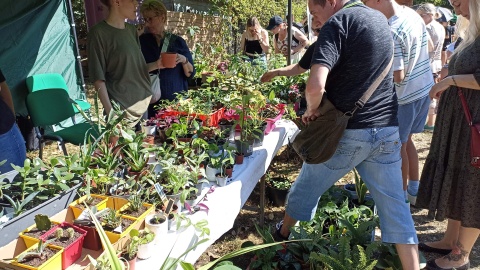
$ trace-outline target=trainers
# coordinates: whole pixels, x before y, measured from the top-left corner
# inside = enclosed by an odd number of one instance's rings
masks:
[[[284,237],[280,232],[281,229],[283,224],[283,220],[277,223],[276,222],[275,228],[275,232],[273,236],[274,240],[278,242],[281,242],[289,240],[289,237]]]
[[[425,125],[424,128],[425,131],[434,131],[434,126]]]

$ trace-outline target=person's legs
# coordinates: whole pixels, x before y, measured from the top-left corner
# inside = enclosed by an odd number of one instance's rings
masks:
[[[454,268],[458,268],[465,265],[469,263],[469,256],[472,249],[480,233],[480,229],[461,227],[460,228],[458,240],[454,248],[451,253],[443,257],[439,258],[435,260],[435,264],[440,267],[449,269]]]
[[[370,149],[369,139],[371,142],[371,135],[367,130],[360,129],[356,130],[345,130],[342,138],[333,157],[324,163],[318,164],[303,164],[301,171],[297,179],[292,186],[288,195],[287,202],[283,224],[280,229],[280,233],[283,238],[288,237],[290,228],[299,220],[304,221],[308,221],[312,219],[315,213],[320,196],[326,191],[339,179],[351,170],[364,159],[369,155]]]
[[[432,242],[427,242],[425,243],[427,246],[439,249],[453,249],[458,241],[459,234],[461,225],[461,222],[457,220],[449,219],[448,220],[447,228],[442,239],[438,241]]]
[[[396,244],[404,269],[419,269],[417,245],[418,241],[413,221],[408,203],[405,202],[402,186],[401,177],[401,154],[400,156],[401,145],[397,127],[387,127],[389,128],[376,129],[372,151],[368,158],[355,167],[364,180],[375,202],[380,220],[380,226],[382,229],[382,241]]]
[[[399,132],[400,140],[402,144],[401,151],[402,164],[401,168],[402,172],[402,180],[405,200],[407,200],[407,195],[406,193],[408,180],[409,166],[407,150],[407,143],[411,132],[413,121],[414,123],[415,111],[414,106],[415,102],[403,105],[399,105],[398,110],[398,116],[397,114],[399,125]]]
[[[3,165],[0,165],[0,174],[6,173],[13,170],[12,164],[23,167],[26,156],[26,150],[25,141],[17,125],[18,124],[14,124],[10,130],[3,134],[0,134],[0,162],[7,160]]]
[[[425,120],[427,116],[431,100],[427,94],[427,96],[413,103],[413,116],[414,116],[410,133],[408,138],[407,145],[407,153],[409,166],[408,171],[408,199],[413,206],[416,202],[416,197],[418,192],[419,182],[419,161],[417,151],[412,139],[410,135],[423,132]]]
[[[430,104],[429,107],[427,121],[425,127],[424,125],[425,130],[433,131],[435,123],[436,117],[437,100],[436,99],[432,99]]]

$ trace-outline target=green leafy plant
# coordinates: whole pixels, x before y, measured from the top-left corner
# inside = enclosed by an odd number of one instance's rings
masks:
[[[8,200],[11,205],[13,209],[13,215],[14,217],[18,216],[27,210],[25,209],[26,205],[32,201],[39,192],[37,191],[38,192],[34,192],[29,195],[24,199],[22,201],[14,200],[9,196],[5,194],[2,196],[4,197]]]
[[[311,253],[310,258],[311,261],[320,268],[324,265],[330,269],[347,270],[373,270],[377,262],[376,260],[369,259],[366,254],[364,248],[358,245],[357,244],[352,252],[350,245],[350,238],[346,236],[341,238],[339,243],[339,247],[328,247],[328,253]]]
[[[361,204],[359,205],[364,204],[367,191],[368,191],[368,189],[365,183],[362,178],[358,175],[358,173],[356,169],[354,169],[355,184],[355,188],[358,198],[358,203]]]
[[[129,204],[128,205],[128,211],[133,212],[137,212],[141,209],[143,205],[143,201],[139,195],[132,195],[128,200]]]
[[[110,209],[109,209],[108,213],[104,216],[103,221],[104,222],[106,227],[113,229],[114,229],[120,226],[121,224],[121,215],[115,212],[114,210]]]
[[[34,258],[45,259],[46,254],[45,251],[49,243],[56,239],[52,239],[47,241],[43,241],[41,238],[38,243],[36,248],[34,250],[29,252],[25,252],[19,255],[16,259],[17,262],[21,263]]]

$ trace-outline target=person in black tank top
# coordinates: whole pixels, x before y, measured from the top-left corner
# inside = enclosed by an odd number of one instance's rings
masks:
[[[252,64],[260,64],[266,67],[266,54],[269,50],[269,44],[268,35],[267,31],[262,28],[257,18],[253,17],[247,20],[247,27],[246,31],[242,34],[241,43],[242,52],[245,56],[246,61],[252,62]]]

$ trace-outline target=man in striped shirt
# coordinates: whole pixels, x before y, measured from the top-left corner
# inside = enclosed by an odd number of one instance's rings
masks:
[[[411,134],[418,133],[423,131],[430,103],[429,91],[434,84],[430,64],[428,48],[428,36],[425,24],[422,18],[413,10],[408,7],[397,4],[396,1],[388,0],[363,0],[366,5],[383,13],[389,21],[394,41],[394,60],[393,65],[395,86],[399,105],[398,114],[400,138],[402,143],[402,172],[404,188],[406,195],[411,204],[415,204],[419,181],[419,162],[416,148],[411,138]],[[407,192],[407,181],[408,179],[408,188]]]

